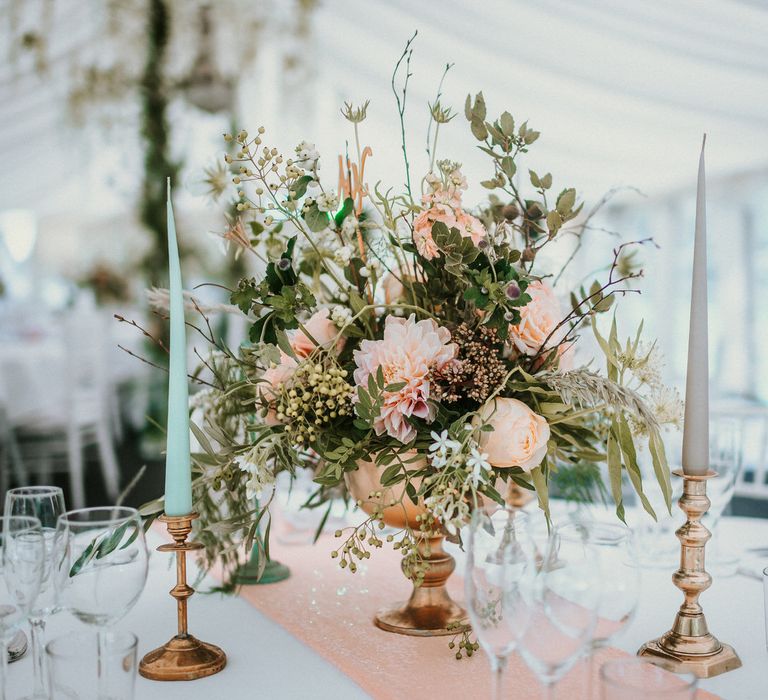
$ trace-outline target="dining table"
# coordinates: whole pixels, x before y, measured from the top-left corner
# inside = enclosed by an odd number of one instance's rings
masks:
[[[365,691],[326,656],[307,644],[293,632],[250,602],[271,595],[270,600],[280,600],[282,582],[250,587],[249,596],[208,592],[220,583],[211,573],[195,584],[199,592],[189,602],[189,630],[201,639],[220,645],[227,653],[227,667],[215,676],[184,682],[159,682],[137,677],[135,699],[140,700],[234,700],[256,698],[282,699],[351,700],[379,696]],[[741,564],[736,575],[717,577],[701,599],[712,633],[735,648],[743,665],[738,669],[700,682],[700,688],[728,700],[765,700],[768,696],[768,653],[766,647],[764,596],[759,570],[768,564],[768,519],[724,516],[717,526],[721,549],[732,547],[741,552]],[[168,593],[175,583],[175,568],[170,557],[154,550],[164,539],[162,531],[153,528],[147,538],[151,554],[146,587],[138,603],[116,627],[136,633],[139,639],[139,657],[168,639],[175,632],[176,608]],[[639,604],[630,624],[610,644],[633,655],[644,643],[669,629],[683,596],[671,582],[672,569],[645,566],[642,571]],[[317,581],[334,569],[336,563],[328,556],[304,572],[304,579],[293,583],[308,594],[286,603],[296,624],[312,624],[309,602],[303,610],[301,600],[311,600]],[[29,654],[9,666],[9,699],[30,691],[32,664]],[[47,628],[48,639],[84,626],[64,611],[51,616]],[[454,662],[469,673],[490,673],[485,656],[480,654]],[[373,626],[372,619],[360,623],[371,627],[356,631],[374,646],[384,633]],[[418,656],[408,654],[402,663],[424,677],[430,670],[421,668]],[[313,545],[308,542],[293,545],[293,560],[298,562]],[[463,554],[455,547],[451,548],[458,561],[457,576],[461,573]],[[430,697],[424,690],[414,686],[412,697]],[[508,697],[525,699],[534,696],[512,692]],[[466,691],[457,688],[454,698],[466,698]],[[367,587],[377,586],[376,579],[365,581]],[[599,697],[599,689],[593,689],[593,698]],[[440,700],[453,700],[450,693]],[[354,655],[357,649],[342,650]]]

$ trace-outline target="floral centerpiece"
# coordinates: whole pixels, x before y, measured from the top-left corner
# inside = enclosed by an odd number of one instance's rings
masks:
[[[517,175],[540,134],[526,122],[518,123],[509,112],[489,117],[482,93],[465,101],[464,114],[471,134],[488,163],[487,200],[466,202],[467,182],[459,163],[436,157],[437,135],[456,115],[437,98],[429,109],[430,170],[413,182],[403,128],[404,190],[365,182],[365,163],[373,152],[360,141],[368,107],[345,105],[342,114],[350,124],[353,157],[338,158],[339,170],[330,178],[313,143],[301,142],[289,156],[269,142],[264,129],[224,136],[230,147],[226,160],[237,188],[236,216],[223,238],[259,264],[262,274],[241,279],[230,300],[248,320],[249,335],[238,349],[230,349],[209,330],[202,332],[217,348],[201,367],[206,387],[194,397],[195,433],[202,450],[196,458],[195,505],[202,515],[200,538],[210,559],[235,567],[242,535],[251,545],[258,525],[266,526],[264,550],[268,549],[269,500],[252,505],[279,472],[311,466],[318,488],[307,507],[319,507],[344,491],[369,515],[361,524],[340,530],[330,556],[350,572],[387,542],[403,553],[403,570],[417,584],[410,603],[379,614],[379,626],[410,634],[447,633],[464,614],[443,589],[454,562],[440,547],[443,536],[456,537],[472,511],[486,501],[503,502],[506,485],[535,492],[540,507],[548,514],[548,486],[553,474],[586,465],[604,465],[618,517],[623,519],[622,478],[625,473],[647,511],[654,513],[643,491],[637,451],[647,450],[668,505],[670,498],[669,475],[660,430],[663,423],[679,421],[679,400],[662,386],[653,365],[654,350],[637,337],[620,343],[613,302],[639,278],[628,244],[616,247],[605,277],[585,289],[560,290],[563,271],[540,263],[542,251],[568,234],[581,237],[589,219],[573,187],[555,188],[551,173]],[[575,354],[584,333],[592,334],[605,357],[606,373],[576,363]],[[409,72],[410,46],[397,64],[393,81],[402,126]],[[597,317],[615,314],[607,333],[600,333]],[[429,605],[440,614],[422,615]],[[396,529],[383,536],[385,523]]]

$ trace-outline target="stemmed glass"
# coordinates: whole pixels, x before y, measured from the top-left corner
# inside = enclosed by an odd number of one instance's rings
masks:
[[[0,590],[0,700],[4,700],[8,660],[8,644],[21,623],[28,617],[33,609],[42,584],[45,566],[46,554],[43,532],[39,519],[28,516],[12,516],[6,515],[0,521],[2,545],[0,555],[2,579],[5,583],[4,590]]]
[[[100,659],[106,647],[106,630],[129,612],[137,601],[145,585],[148,565],[148,554],[140,515],[135,508],[116,506],[69,511],[59,518],[54,543],[55,582],[61,605],[81,621],[97,628],[97,640]],[[99,698],[106,694],[100,690],[106,686],[103,664],[99,664]]]
[[[598,649],[603,647],[629,624],[637,608],[640,588],[641,574],[632,532],[625,526],[617,523],[588,522],[581,523],[579,528],[561,531],[561,538],[574,537],[585,538],[589,546],[596,549],[602,574],[601,593],[597,610],[598,617],[589,652],[588,673],[588,690],[587,697],[592,697],[595,653]]]
[[[55,530],[58,517],[65,512],[64,494],[61,488],[53,486],[31,486],[11,489],[6,493],[4,514],[12,516],[34,516],[40,521],[46,549],[46,557],[41,588],[34,607],[29,616],[33,665],[33,691],[25,700],[45,699],[50,697],[49,680],[46,667],[45,642],[45,626],[48,617],[56,611],[55,590],[52,580],[50,563]]]
[[[492,671],[492,699],[499,700],[502,696],[504,673],[509,655],[513,652],[528,624],[530,607],[523,602],[523,588],[535,563],[530,554],[527,538],[528,515],[522,511],[500,508],[492,513],[478,508],[473,514],[466,543],[467,551],[465,579],[465,596],[472,628],[489,659]]]
[[[735,575],[738,565],[738,553],[731,551],[729,557],[719,545],[718,524],[723,513],[733,497],[736,482],[742,467],[742,423],[731,417],[717,417],[712,420],[710,428],[710,468],[718,472],[718,477],[709,481],[707,487],[707,494],[711,504],[703,519],[703,524],[712,532],[713,538],[710,544],[707,560],[708,570],[712,573],[722,576]]]
[[[590,544],[583,527],[576,524],[567,524],[554,530],[546,540],[540,534],[541,543],[538,548],[542,554],[537,562],[537,574],[532,580],[529,594],[525,596],[531,610],[530,622],[520,641],[519,650],[522,657],[544,686],[545,698],[552,698],[555,685],[578,660],[591,643],[595,628],[601,592],[601,575],[598,552]]]

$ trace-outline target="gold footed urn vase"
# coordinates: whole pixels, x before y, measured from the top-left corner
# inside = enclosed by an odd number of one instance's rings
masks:
[[[429,564],[422,584],[414,587],[409,600],[379,610],[374,617],[375,624],[383,630],[407,635],[428,637],[455,634],[465,628],[466,611],[451,599],[446,588],[446,583],[456,566],[454,558],[443,550],[443,536],[438,534],[418,535],[420,523],[416,518],[426,512],[423,506],[415,504],[404,492],[404,484],[399,484],[391,488],[383,488],[380,481],[381,469],[369,461],[360,461],[356,470],[345,475],[349,491],[365,512],[371,514],[376,506],[397,501],[396,505],[383,508],[383,520],[386,525],[396,528],[410,527],[419,539],[417,546]],[[381,492],[381,497],[371,496]]]

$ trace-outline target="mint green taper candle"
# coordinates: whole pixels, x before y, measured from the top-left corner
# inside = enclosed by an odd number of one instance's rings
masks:
[[[170,348],[166,462],[165,485],[165,514],[171,516],[188,515],[192,510],[188,388],[186,354],[186,339],[183,296],[180,265],[173,210],[171,200],[170,178],[168,178],[167,216],[169,272]]]

